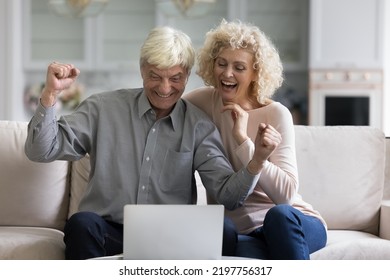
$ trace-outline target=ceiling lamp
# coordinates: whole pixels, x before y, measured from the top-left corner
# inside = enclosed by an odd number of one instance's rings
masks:
[[[51,9],[56,13],[62,16],[75,17],[80,17],[95,16],[102,12],[104,8],[108,2],[108,0],[49,0],[48,4]]]
[[[175,17],[179,16],[190,17],[202,17],[208,14],[211,10],[215,4],[216,0],[156,0],[157,8],[159,10],[169,17]]]

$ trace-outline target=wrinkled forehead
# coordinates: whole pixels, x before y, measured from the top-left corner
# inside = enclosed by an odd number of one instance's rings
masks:
[[[161,77],[165,77],[182,76],[186,76],[189,74],[187,70],[184,66],[180,65],[176,65],[171,67],[165,68],[159,68],[156,66],[151,64],[145,63],[141,68],[144,73],[155,74]]]

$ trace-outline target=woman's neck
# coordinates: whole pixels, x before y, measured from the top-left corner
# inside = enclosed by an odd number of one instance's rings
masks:
[[[261,108],[266,106],[273,102],[272,100],[268,98],[262,103],[259,102],[255,96],[251,96],[247,94],[244,98],[244,96],[241,96],[241,98],[235,98],[231,100],[226,100],[222,99],[222,102],[225,104],[229,102],[231,102],[240,105],[240,107],[246,111],[248,111]]]
[[[268,104],[262,104],[254,97],[247,96],[247,97],[241,100],[237,100],[237,104],[238,104],[246,111],[255,110],[253,109],[258,109],[267,105]]]

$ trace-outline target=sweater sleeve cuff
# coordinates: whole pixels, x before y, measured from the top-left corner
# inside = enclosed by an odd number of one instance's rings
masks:
[[[243,165],[245,166],[249,163],[252,158],[255,149],[254,144],[251,139],[250,140],[249,138],[245,141],[237,148],[235,152],[237,156],[240,160]]]

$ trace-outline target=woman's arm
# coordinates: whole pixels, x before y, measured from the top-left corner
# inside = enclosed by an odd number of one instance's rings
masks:
[[[260,178],[258,183],[264,191],[275,204],[280,204],[284,203],[291,204],[298,189],[298,175],[295,148],[295,135],[292,117],[287,108],[280,104],[274,104],[273,108],[267,116],[267,125],[271,126],[277,131],[280,136],[280,142],[270,154],[262,170]],[[251,136],[241,144],[236,151],[236,154],[244,165],[252,158],[254,151],[253,135],[257,128],[257,124],[253,123],[248,123],[248,134]]]

